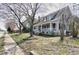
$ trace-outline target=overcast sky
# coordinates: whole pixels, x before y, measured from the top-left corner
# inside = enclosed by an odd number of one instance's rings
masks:
[[[40,16],[44,16],[50,13],[52,13],[68,5],[73,5],[69,3],[46,3],[45,6],[45,8],[47,8],[46,12],[44,9],[44,12],[37,14]]]

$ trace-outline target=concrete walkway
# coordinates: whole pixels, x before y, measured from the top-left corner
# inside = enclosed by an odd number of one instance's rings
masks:
[[[24,55],[24,52],[23,51],[15,42],[8,34],[5,34],[4,37],[4,48],[5,50],[4,55]]]
[[[0,30],[0,37],[3,37],[4,33],[5,32],[1,32]]]

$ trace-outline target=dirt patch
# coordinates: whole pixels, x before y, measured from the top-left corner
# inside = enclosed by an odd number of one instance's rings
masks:
[[[58,38],[56,39],[56,38],[53,38],[53,39],[48,39],[47,38],[45,39],[45,38],[42,38],[40,37],[40,38],[37,37],[37,39],[32,39],[32,40],[29,40],[19,45],[25,50],[26,54],[29,54],[30,51],[32,51],[32,50],[39,54],[39,55],[78,55],[79,54],[79,48],[77,47],[67,45],[67,41],[66,44],[59,42],[59,39]],[[55,39],[56,39],[56,40]],[[57,39],[58,39],[58,40]],[[56,41],[57,40],[57,41]],[[69,43],[69,42],[68,42]]]

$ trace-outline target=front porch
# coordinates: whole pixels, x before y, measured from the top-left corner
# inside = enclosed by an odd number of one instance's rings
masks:
[[[44,34],[53,35],[51,34],[59,35],[60,30],[59,29],[59,23],[57,22],[51,22],[47,23],[41,24],[33,27],[35,28],[33,29],[35,34],[43,33]]]

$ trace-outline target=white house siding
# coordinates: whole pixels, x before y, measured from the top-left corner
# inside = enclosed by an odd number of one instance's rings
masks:
[[[66,31],[69,30],[68,27],[67,23],[69,19],[68,18],[69,18],[69,16],[71,16],[71,13],[70,10],[68,6],[52,14],[49,15],[47,15],[47,19],[44,20],[42,17],[43,20],[41,20],[40,22],[34,25],[34,27],[37,27],[36,29],[34,29],[34,31],[35,33],[44,33],[44,34],[49,34],[49,35],[52,35],[53,34],[53,31],[55,35],[60,35],[59,23],[60,23],[61,16],[63,14],[65,15],[65,23],[64,23],[66,27],[65,26],[64,33],[66,35]],[[46,28],[47,26],[46,24],[51,24],[49,25],[49,28]],[[41,31],[39,31],[39,28],[38,28],[39,26],[42,26],[40,27],[41,28]],[[42,27],[43,25],[45,25],[45,28]],[[55,23],[54,25],[52,25],[53,23]],[[49,17],[51,18],[49,19]],[[46,17],[46,16],[44,18]],[[55,24],[57,24],[55,25]],[[53,27],[53,26],[55,26]],[[57,12],[58,12],[58,13]],[[52,16],[51,15],[52,15]],[[56,16],[55,16],[56,15]],[[54,28],[55,27],[55,28]]]
[[[58,19],[54,19],[56,20],[49,21],[51,22],[43,23],[39,25],[33,26],[36,28],[33,30],[35,34],[43,33],[44,34],[52,35],[52,34],[54,31],[57,36],[59,33],[59,23]],[[43,28],[42,26],[44,25],[46,24],[49,24],[49,28]],[[52,24],[55,23],[56,25],[54,29],[52,25]],[[39,32],[39,27],[40,25],[41,27],[40,28],[41,30]]]
[[[60,19],[59,21],[60,18],[56,18],[56,19],[46,22],[39,23],[34,26],[36,28],[32,30],[35,32],[33,33],[37,34],[41,33],[51,35],[53,35],[53,33],[56,35],[60,35],[59,23]],[[43,24],[44,26],[45,24],[49,24],[50,25],[49,28],[42,28]],[[54,29],[52,25],[52,24],[55,23],[56,25]],[[66,35],[67,28],[66,30],[65,28],[64,33]],[[41,26],[40,28],[40,32],[39,30],[39,26]]]
[[[46,29],[42,29],[42,33],[47,34],[51,35],[50,34],[50,28],[44,28]]]
[[[41,30],[39,32],[39,27],[38,29],[39,26],[36,26],[36,29],[33,30],[35,34],[43,33],[44,34],[52,35],[54,33],[56,35],[60,35],[59,24],[60,23],[56,22],[56,28],[52,28],[53,26],[48,27],[50,28],[42,28],[40,27]],[[66,30],[64,30],[64,34],[66,35]],[[52,24],[51,22],[50,24]]]

